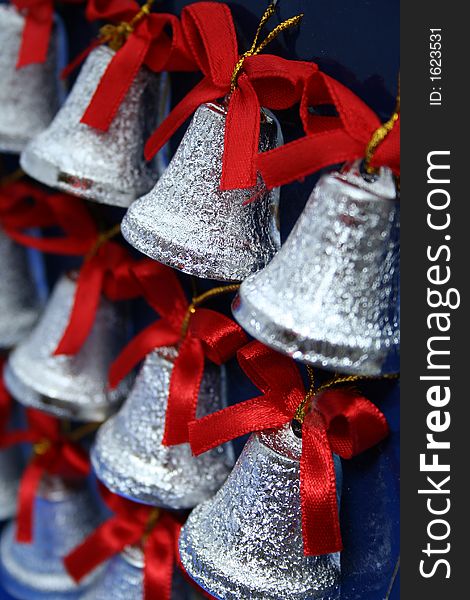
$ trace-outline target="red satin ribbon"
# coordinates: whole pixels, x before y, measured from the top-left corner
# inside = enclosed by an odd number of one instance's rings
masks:
[[[172,14],[150,14],[143,18],[137,25],[124,44],[115,54],[107,67],[83,116],[81,122],[100,130],[107,131],[138,72],[143,63],[156,72],[167,70],[172,71],[188,71],[196,68],[189,55],[181,29],[180,21]],[[87,15],[90,20],[130,20],[139,10],[141,6],[132,0],[107,0],[88,2]],[[171,28],[171,36],[166,32]]]
[[[225,126],[224,156],[220,189],[249,188],[257,183],[256,160],[259,140],[260,106],[275,109],[285,109],[295,104],[301,97],[304,81],[317,67],[312,63],[289,61],[273,55],[259,55],[246,58],[235,89],[230,95]],[[145,154],[147,160],[151,159],[201,104],[226,96],[230,91],[232,74],[239,57],[238,45],[231,13],[227,5],[210,2],[199,2],[183,8],[181,19],[184,34],[194,59],[205,77],[172,111],[146,143]]]
[[[373,133],[382,124],[376,114],[350,90],[324,73],[317,71],[311,75],[305,86],[300,112],[306,136],[275,149],[259,154],[257,158],[257,167],[268,188],[277,187],[296,180],[300,180],[306,176],[328,166],[364,157],[367,145]],[[372,167],[388,166],[398,176],[400,172],[400,121],[399,118],[393,129],[378,147],[371,163]],[[338,113],[338,117],[326,117],[316,116],[309,113],[309,105],[334,104]]]
[[[25,16],[25,23],[22,35],[21,44],[16,66],[19,68],[35,63],[43,63],[46,61],[53,22],[54,4],[53,0],[12,0],[17,9]]]
[[[180,444],[188,441],[188,423],[195,418],[198,396],[206,358],[219,366],[234,356],[237,350],[246,343],[247,339],[242,329],[229,318],[213,310],[196,307],[191,317],[186,334],[179,347],[179,351],[172,370],[163,444],[168,445]],[[156,348],[174,345],[181,341],[183,321],[189,305],[177,278],[173,271],[167,267],[156,263],[144,265],[136,275],[140,283],[143,295],[149,303],[160,315],[161,319],[138,334],[120,354],[111,367],[109,375],[110,386],[114,387],[150,352]]]
[[[87,477],[90,471],[90,466],[87,454],[78,444],[71,441],[60,431],[60,421],[35,409],[26,410],[29,427],[25,430],[8,432],[2,436],[0,447],[7,447],[21,443],[30,443],[47,442],[48,446],[41,454],[34,455],[23,473],[20,484],[19,494],[16,537],[19,542],[28,543],[32,542],[34,510],[34,502],[39,484],[44,474],[59,475],[68,479],[79,479]]]
[[[309,555],[319,555],[338,551],[342,549],[336,493],[335,471],[332,452],[343,458],[350,458],[376,444],[388,435],[388,426],[384,415],[368,400],[347,389],[328,389],[317,395],[314,407],[306,414],[302,429],[302,452],[300,470],[300,484],[304,554]],[[190,441],[193,452],[197,455],[230,440],[250,432],[280,427],[291,422],[306,393],[300,374],[294,361],[269,349],[258,342],[253,342],[238,351],[240,365],[248,376],[264,394],[191,422],[189,426]]]
[[[175,563],[175,554],[174,550],[181,526],[181,522],[169,512],[161,511],[156,523],[150,532],[146,531],[154,508],[136,503],[111,493],[101,485],[100,491],[106,504],[116,514],[100,526],[77,547],[64,558],[64,563],[67,570],[77,582],[103,562],[122,551],[125,547],[143,542],[144,560],[144,599],[170,600],[171,596],[172,577]]]

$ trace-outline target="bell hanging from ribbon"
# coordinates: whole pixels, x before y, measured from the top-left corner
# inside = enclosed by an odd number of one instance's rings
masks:
[[[199,586],[218,599],[229,600],[248,598],[255,600],[338,600],[340,596],[340,566],[339,553],[305,557],[303,549],[300,490],[300,462],[302,442],[293,432],[290,424],[278,430],[269,430],[251,435],[231,474],[224,485],[214,497],[194,509],[182,529],[179,542],[179,552],[183,567]],[[340,478],[340,461],[335,458],[337,482]]]
[[[142,549],[138,546],[127,546],[124,551],[110,560],[96,583],[82,596],[81,600],[115,600],[143,600],[144,596],[143,590],[144,568],[145,561]],[[192,600],[188,591],[188,587],[180,573],[175,569],[172,581],[172,587],[171,600]]]
[[[0,451],[0,521],[13,517],[16,511],[17,494],[23,463],[21,454],[18,448],[9,448]]]
[[[149,191],[157,178],[156,167],[144,160],[143,149],[145,139],[156,125],[159,117],[155,107],[159,105],[162,112],[163,90],[168,84],[167,78],[155,74],[145,67],[139,71],[107,132],[96,130],[80,121],[106,69],[114,56],[114,51],[106,46],[99,46],[90,53],[66,101],[49,127],[30,142],[21,155],[20,164],[28,175],[47,185],[75,195],[105,204],[126,207],[137,197]]]
[[[372,376],[399,372],[399,203],[393,175],[390,169],[383,166],[375,176],[362,175],[361,161],[355,161],[343,169],[323,176],[313,191],[303,212],[281,250],[264,270],[244,281],[233,304],[233,314],[242,327],[261,342],[302,362],[337,371]]]
[[[3,531],[0,542],[0,567],[2,583],[10,595],[21,600],[61,600],[65,598],[78,598],[100,572],[94,573],[78,586],[68,574],[62,562],[62,558],[85,538],[98,524],[98,513],[96,505],[90,492],[86,486],[72,486],[60,478],[48,476],[41,482],[34,509],[34,535],[31,543],[18,543],[15,538],[15,522],[10,523]]]
[[[0,7],[0,46],[2,50],[0,54],[0,152],[20,153],[28,142],[47,127],[53,118],[59,106],[59,91],[56,74],[57,62],[57,36],[55,27],[52,34],[47,57],[45,63],[33,64],[18,68],[16,66],[18,58],[22,34],[25,24],[25,17],[12,6],[3,3]]]
[[[117,409],[126,391],[127,381],[113,391],[107,391],[107,374],[109,367],[123,343],[124,326],[114,304],[105,299],[101,298],[92,330],[80,351],[75,355],[53,355],[69,321],[76,289],[74,274],[62,276],[56,285],[39,322],[31,333],[9,356],[5,371],[5,383],[11,394],[22,404],[62,418],[90,421],[102,421]]]
[[[14,242],[0,229],[0,263],[2,267],[2,279],[0,285],[0,348],[6,349],[12,347],[19,342],[29,333],[38,317],[39,311],[38,299],[29,268],[26,250]]]
[[[265,266],[272,258],[280,246],[278,219],[279,189],[268,191],[260,177],[255,188],[224,191],[219,190],[222,167],[226,110],[222,105],[207,103],[198,108],[171,162],[150,193],[134,202],[128,210],[121,225],[123,235],[130,244],[153,259],[190,274],[209,279],[234,281],[241,280]],[[263,109],[261,116],[260,151],[268,150],[282,143],[280,129],[273,116]]]
[[[118,413],[99,429],[90,457],[97,477],[113,492],[140,502],[170,509],[188,509],[211,497],[226,479],[234,463],[232,447],[228,444],[195,457],[192,453],[188,443],[171,446],[162,445],[171,374],[177,352],[176,348],[163,348],[154,351],[147,356],[128,398]],[[198,411],[200,417],[225,407],[225,384],[224,371],[212,364],[207,363],[199,392]]]

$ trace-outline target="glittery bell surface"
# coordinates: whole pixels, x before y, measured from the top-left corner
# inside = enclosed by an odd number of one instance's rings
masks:
[[[100,577],[92,587],[81,596],[81,600],[143,600],[143,578],[144,558],[142,550],[135,546],[125,548],[121,554],[115,556],[109,561]],[[188,592],[188,587],[180,573],[175,568],[172,585],[171,600],[192,600]]]
[[[16,511],[17,492],[23,464],[21,454],[19,448],[12,448],[0,451],[0,521],[13,517]]]
[[[224,600],[339,600],[339,583],[340,573],[339,554],[306,557],[303,553],[300,496],[300,468],[301,442],[293,433],[289,425],[277,431],[272,430],[251,436],[225,484],[214,497],[193,510],[182,530],[179,542],[179,551],[183,566],[196,583],[215,597]]]
[[[19,153],[30,140],[48,126],[57,110],[59,105],[58,85],[56,79],[57,45],[56,29],[53,29],[47,59],[44,64],[32,64],[17,70],[16,66],[25,19],[13,6],[2,4],[0,10],[0,152],[8,152]]]
[[[100,131],[80,122],[104,72],[114,55],[113,51],[105,46],[99,46],[90,53],[65,103],[47,130],[34,138],[21,155],[20,165],[30,176],[45,184],[85,198],[106,204],[127,207],[135,198],[151,189],[157,178],[156,170],[144,160],[143,147],[146,139],[156,124],[158,112],[160,78],[145,67],[139,71],[107,132]]]
[[[399,368],[399,207],[392,172],[384,167],[373,182],[366,181],[360,171],[360,162],[355,162],[342,171],[324,175],[313,191],[301,216],[280,251],[265,269],[244,281],[232,306],[235,318],[249,334],[266,344],[301,361],[327,369],[366,375],[376,375],[397,372]]]
[[[39,311],[38,300],[28,265],[26,250],[11,240],[0,228],[0,263],[2,271],[0,281],[0,348],[10,348],[20,341],[32,328],[38,316]]]
[[[32,332],[9,356],[5,371],[5,383],[11,394],[21,403],[44,411],[59,417],[90,421],[100,421],[116,410],[126,391],[126,383],[112,392],[107,392],[107,381],[108,369],[123,343],[123,325],[115,306],[104,298],[101,299],[92,330],[81,350],[75,356],[53,355],[67,325],[72,307],[77,284],[67,275],[62,277],[56,285],[41,318]]]
[[[278,224],[278,190],[267,191],[260,180],[256,188],[245,190],[219,191],[224,143],[225,112],[222,106],[204,103],[197,110],[171,162],[151,192],[131,205],[121,225],[122,232],[127,241],[143,253],[160,262],[195,276],[220,280],[241,280],[266,265],[281,245]],[[267,150],[279,144],[280,135],[274,119],[263,111],[260,138],[260,150]],[[256,202],[243,206],[243,202],[258,195]]]
[[[188,443],[167,447],[162,444],[171,373],[177,352],[173,347],[151,352],[147,357],[130,394],[120,411],[103,425],[98,432],[91,455],[92,463],[97,477],[114,492],[141,502],[157,506],[175,509],[190,508],[212,496],[226,479],[234,462],[231,444],[207,452],[197,457],[193,456]],[[200,388],[197,415],[201,416],[219,410],[225,406],[225,380],[223,371],[215,365],[207,364]]]
[[[29,543],[20,543],[16,541],[16,526],[13,521],[3,531],[0,543],[0,564],[2,584],[11,595],[22,600],[62,600],[66,598],[78,598],[80,594],[93,580],[99,572],[87,577],[80,585],[76,584],[66,571],[61,559],[75,547],[99,524],[98,517],[99,512],[87,487],[72,487],[55,477],[47,477],[41,484],[34,508],[34,520],[33,541]]]

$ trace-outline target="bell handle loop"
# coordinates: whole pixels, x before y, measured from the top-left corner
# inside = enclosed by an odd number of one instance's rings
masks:
[[[400,115],[400,78],[398,81],[398,90],[395,110],[390,119],[375,130],[366,148],[364,163],[364,167],[367,174],[372,175],[377,174],[378,169],[372,167],[371,163],[377,149],[384,140],[393,129]]]
[[[196,312],[196,307],[211,298],[226,293],[231,293],[239,290],[240,284],[230,284],[230,285],[215,287],[199,295],[194,297],[189,305],[183,320],[181,328],[181,341],[185,337],[188,329],[191,316]]]
[[[128,23],[124,21],[117,25],[107,24],[100,28],[99,33],[99,41],[102,43],[108,43],[109,47],[114,51],[118,51],[125,43],[128,37],[132,33],[139,22],[150,14],[153,5],[156,0],[147,0],[147,1]]]
[[[230,89],[231,94],[236,89],[238,78],[242,70],[244,62],[247,57],[257,55],[273,40],[282,32],[297,25],[303,17],[303,13],[290,18],[280,23],[267,35],[265,39],[258,44],[259,37],[263,28],[266,23],[275,13],[275,8],[278,0],[274,0],[267,8],[261,18],[251,46],[247,51],[242,54],[235,65],[231,78]]]

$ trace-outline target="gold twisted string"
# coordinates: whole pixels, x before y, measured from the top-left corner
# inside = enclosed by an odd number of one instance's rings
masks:
[[[141,545],[144,546],[148,538],[155,526],[160,516],[160,509],[154,507],[150,512],[146,526],[143,534],[141,540]]]
[[[109,229],[99,233],[97,238],[93,245],[88,252],[85,257],[85,262],[89,260],[95,256],[100,248],[108,241],[120,233],[120,224],[117,224]]]
[[[129,22],[122,22],[117,25],[107,24],[100,28],[99,35],[101,43],[107,43],[110,48],[115,51],[119,50],[124,44],[126,42],[127,38],[134,30],[137,24],[150,13],[155,0],[147,0],[147,1]]]
[[[374,380],[391,380],[396,379],[400,376],[397,374],[389,374],[377,376],[355,375],[336,375],[331,379],[321,385],[315,391],[314,378],[314,371],[311,366],[307,366],[307,373],[308,371],[310,386],[302,402],[297,409],[294,418],[297,422],[303,423],[305,416],[314,396],[326,390],[343,384],[354,383],[363,380],[367,381]]]
[[[70,422],[65,420],[61,421],[61,423],[63,434],[70,442],[77,442],[90,434],[95,432],[100,426],[102,423],[98,422],[88,423],[81,426],[73,430],[70,430]],[[52,446],[52,442],[48,438],[44,438],[33,444],[32,448],[33,450],[34,456],[42,456],[46,454]]]
[[[187,310],[181,326],[181,338],[184,338],[188,329],[191,317],[196,311],[196,307],[211,298],[222,294],[236,292],[239,288],[241,284],[233,284],[214,288],[213,288],[193,298]]]
[[[389,134],[392,130],[400,115],[400,80],[398,83],[398,92],[395,110],[390,119],[385,123],[375,130],[366,148],[364,166],[367,173],[372,174],[376,173],[377,169],[373,168],[371,165],[372,160],[378,147]]]
[[[231,93],[235,90],[238,78],[243,67],[244,62],[247,57],[257,55],[274,39],[282,32],[297,25],[303,17],[303,13],[290,18],[284,21],[278,25],[267,35],[265,39],[258,44],[259,37],[263,28],[266,23],[275,13],[276,1],[270,4],[262,16],[259,24],[252,44],[249,50],[241,55],[234,68],[231,78]]]

